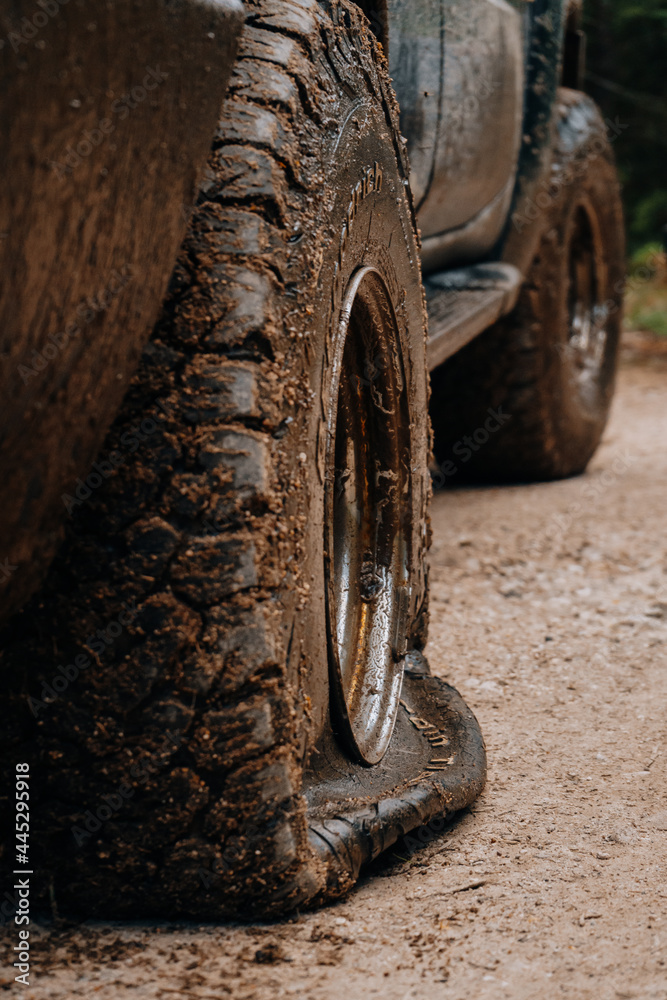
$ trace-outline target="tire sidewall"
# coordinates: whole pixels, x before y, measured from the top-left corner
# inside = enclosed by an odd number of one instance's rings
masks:
[[[557,150],[554,175],[567,181],[559,184],[537,260],[529,280],[534,328],[541,342],[543,413],[552,424],[551,432],[559,453],[555,460],[565,474],[583,470],[602,436],[613,394],[621,328],[624,279],[624,256],[622,219],[616,172],[607,140],[601,137],[603,126],[595,109],[598,142],[592,143],[590,132],[573,147]],[[571,351],[568,347],[570,325],[568,299],[571,242],[579,209],[584,209],[590,222],[596,251],[597,300],[606,312],[606,344],[593,398],[584,398],[577,382]],[[582,102],[592,103],[582,95]]]
[[[323,137],[323,185],[317,217],[309,225],[306,245],[294,262],[294,271],[304,273],[315,256],[317,279],[301,292],[302,318],[307,319],[307,329],[300,329],[302,349],[289,365],[301,365],[301,384],[309,395],[306,404],[298,407],[290,431],[281,444],[281,463],[285,469],[302,466],[301,490],[287,495],[288,515],[304,528],[298,551],[298,577],[286,593],[285,622],[290,622],[291,642],[300,648],[298,683],[310,724],[301,741],[304,750],[331,726],[326,624],[325,525],[325,473],[331,411],[334,406],[335,363],[342,346],[340,330],[342,308],[350,282],[361,268],[372,267],[382,278],[395,315],[410,411],[411,489],[408,499],[412,528],[410,570],[412,592],[408,622],[414,624],[425,593],[425,524],[430,485],[428,470],[427,375],[425,353],[425,322],[418,249],[414,233],[404,162],[390,126],[376,101],[356,84],[354,98],[341,89],[342,125],[335,135]],[[378,371],[369,371],[369,392],[386,359],[378,359]]]

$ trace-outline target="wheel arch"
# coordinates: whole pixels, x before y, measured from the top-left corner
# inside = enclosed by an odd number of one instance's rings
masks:
[[[571,0],[566,9],[563,39],[563,49],[561,75],[561,86],[577,90],[582,89],[585,75],[586,37],[582,27],[583,9],[582,0]]]
[[[533,213],[535,199],[549,179],[556,136],[558,90],[566,73],[568,80],[582,71],[575,42],[582,39],[581,24],[582,0],[533,0],[525,14],[528,22],[526,32],[526,77],[523,132],[524,140],[520,156],[513,199],[504,230],[490,257],[516,266],[523,274],[527,273],[542,235],[541,212]],[[572,89],[579,89],[580,82]]]

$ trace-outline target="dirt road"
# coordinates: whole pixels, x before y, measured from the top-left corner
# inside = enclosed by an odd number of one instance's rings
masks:
[[[294,997],[316,1000],[360,1000],[367,997],[460,1000],[550,1000],[561,996],[573,1000],[667,999],[667,583],[667,359],[625,365],[611,423],[587,476],[557,484],[440,493],[434,502],[433,609],[429,655],[433,669],[459,687],[480,720],[488,745],[489,777],[486,793],[469,813],[417,851],[403,842],[341,905],[279,925],[256,927],[101,925],[44,933],[35,951],[29,989],[7,981],[9,989],[35,1000],[154,998],[193,1000]]]

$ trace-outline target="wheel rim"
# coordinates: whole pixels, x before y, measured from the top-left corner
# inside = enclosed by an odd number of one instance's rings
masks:
[[[568,334],[567,348],[572,376],[582,400],[593,405],[598,394],[600,373],[605,361],[609,344],[608,313],[602,301],[605,284],[603,272],[603,259],[597,230],[585,206],[580,205],[575,209],[569,245]]]
[[[333,728],[354,756],[369,765],[379,761],[387,748],[394,726],[401,690],[409,598],[409,547],[411,534],[409,414],[397,324],[386,287],[376,270],[364,267],[353,278],[346,294],[334,357],[331,404],[328,423],[325,508],[325,562]]]

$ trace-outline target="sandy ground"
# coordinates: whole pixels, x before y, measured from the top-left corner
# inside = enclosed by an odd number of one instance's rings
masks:
[[[647,359],[635,349],[627,354],[611,422],[587,476],[557,484],[440,493],[434,501],[433,612],[429,653],[433,669],[459,687],[481,722],[489,753],[488,787],[474,808],[416,852],[404,843],[379,862],[344,903],[282,924],[250,927],[110,925],[40,931],[28,989],[6,980],[5,989],[35,1000],[152,998],[205,1000],[284,997],[359,1000],[366,997],[460,1000],[583,998],[594,1000],[667,999],[667,551],[667,358]]]

